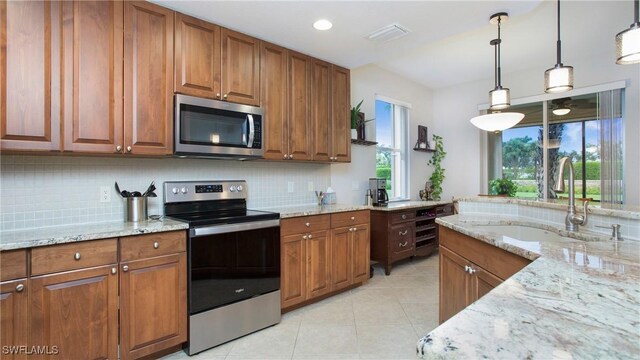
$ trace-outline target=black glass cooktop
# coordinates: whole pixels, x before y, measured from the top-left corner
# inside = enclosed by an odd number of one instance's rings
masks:
[[[167,217],[188,223],[190,227],[197,227],[211,225],[229,224],[268,220],[279,219],[280,215],[277,213],[253,210],[235,210],[233,211],[227,211],[205,212],[197,213],[175,214],[168,216]]]

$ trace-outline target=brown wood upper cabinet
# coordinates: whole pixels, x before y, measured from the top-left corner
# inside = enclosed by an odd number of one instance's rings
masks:
[[[260,106],[260,40],[228,29],[222,28],[221,33],[222,55],[222,96],[223,100],[250,105]]]
[[[263,131],[264,139],[263,143],[264,149],[264,157],[267,159],[286,159],[285,155],[288,155],[289,148],[288,101],[287,87],[288,77],[288,50],[282,47],[272,44],[263,41],[261,51],[261,93],[262,107],[265,113],[264,120]]]
[[[350,125],[350,71],[332,64],[331,82],[332,86],[331,117],[331,150],[333,161],[342,162],[350,162],[351,158]]]

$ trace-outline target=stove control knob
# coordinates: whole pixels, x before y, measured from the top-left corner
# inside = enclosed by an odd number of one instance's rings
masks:
[[[177,187],[173,187],[175,188],[172,188],[172,192],[175,194],[178,194],[179,190]]]
[[[232,185],[232,187],[231,185],[229,189],[230,191],[231,192],[236,192],[237,190],[236,186]]]
[[[182,187],[181,190],[182,193],[185,194],[188,192],[188,188],[184,187]]]
[[[237,187],[237,191],[240,192],[244,191],[243,190],[243,189],[242,185],[238,185]]]

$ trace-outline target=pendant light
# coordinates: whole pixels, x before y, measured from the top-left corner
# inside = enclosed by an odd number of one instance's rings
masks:
[[[631,64],[640,63],[640,31],[639,8],[640,0],[634,0],[634,23],[627,29],[621,32],[616,35],[616,64]]]
[[[502,88],[501,83],[500,50],[500,28],[501,22],[505,21],[509,18],[507,13],[502,12],[495,14],[490,17],[490,23],[498,26],[498,38],[491,40],[490,45],[494,46],[495,74],[494,72],[495,89],[489,92],[489,110],[491,113],[474,117],[469,121],[475,126],[486,131],[496,132],[508,129],[516,125],[524,118],[524,114],[513,112],[501,112],[495,110],[507,109],[510,105],[510,96],[508,88]]]
[[[556,93],[568,91],[573,89],[573,67],[563,65],[561,59],[560,21],[560,0],[557,0],[557,45],[557,62],[554,67],[546,70],[544,76],[545,92],[550,93]]]
[[[500,110],[508,108],[510,105],[510,92],[508,88],[503,88],[501,85],[501,70],[500,61],[501,57],[500,50],[501,39],[500,34],[501,22],[508,20],[508,13],[503,12],[492,15],[490,18],[490,23],[496,25],[497,23],[498,33],[498,38],[490,41],[490,45],[494,46],[494,63],[495,67],[494,78],[495,88],[489,92],[489,108],[492,110]]]

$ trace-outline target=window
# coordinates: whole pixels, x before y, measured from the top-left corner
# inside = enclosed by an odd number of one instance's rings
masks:
[[[408,139],[409,107],[397,103],[392,100],[377,97],[375,105],[376,122],[376,136],[378,143],[376,150],[376,177],[387,179],[387,190],[390,200],[405,200],[409,199],[409,178]]]
[[[489,154],[494,154],[489,165],[490,179],[501,177],[513,180],[518,186],[517,197],[534,198],[562,199],[568,197],[566,193],[557,194],[551,189],[559,173],[558,164],[561,157],[570,157],[574,168],[574,197],[587,199],[591,201],[615,204],[623,204],[622,168],[623,158],[622,149],[623,119],[621,108],[623,91],[619,89],[513,106],[511,110],[524,113],[525,117],[518,126],[496,134],[488,134]],[[568,109],[568,113],[553,113],[559,109]]]

